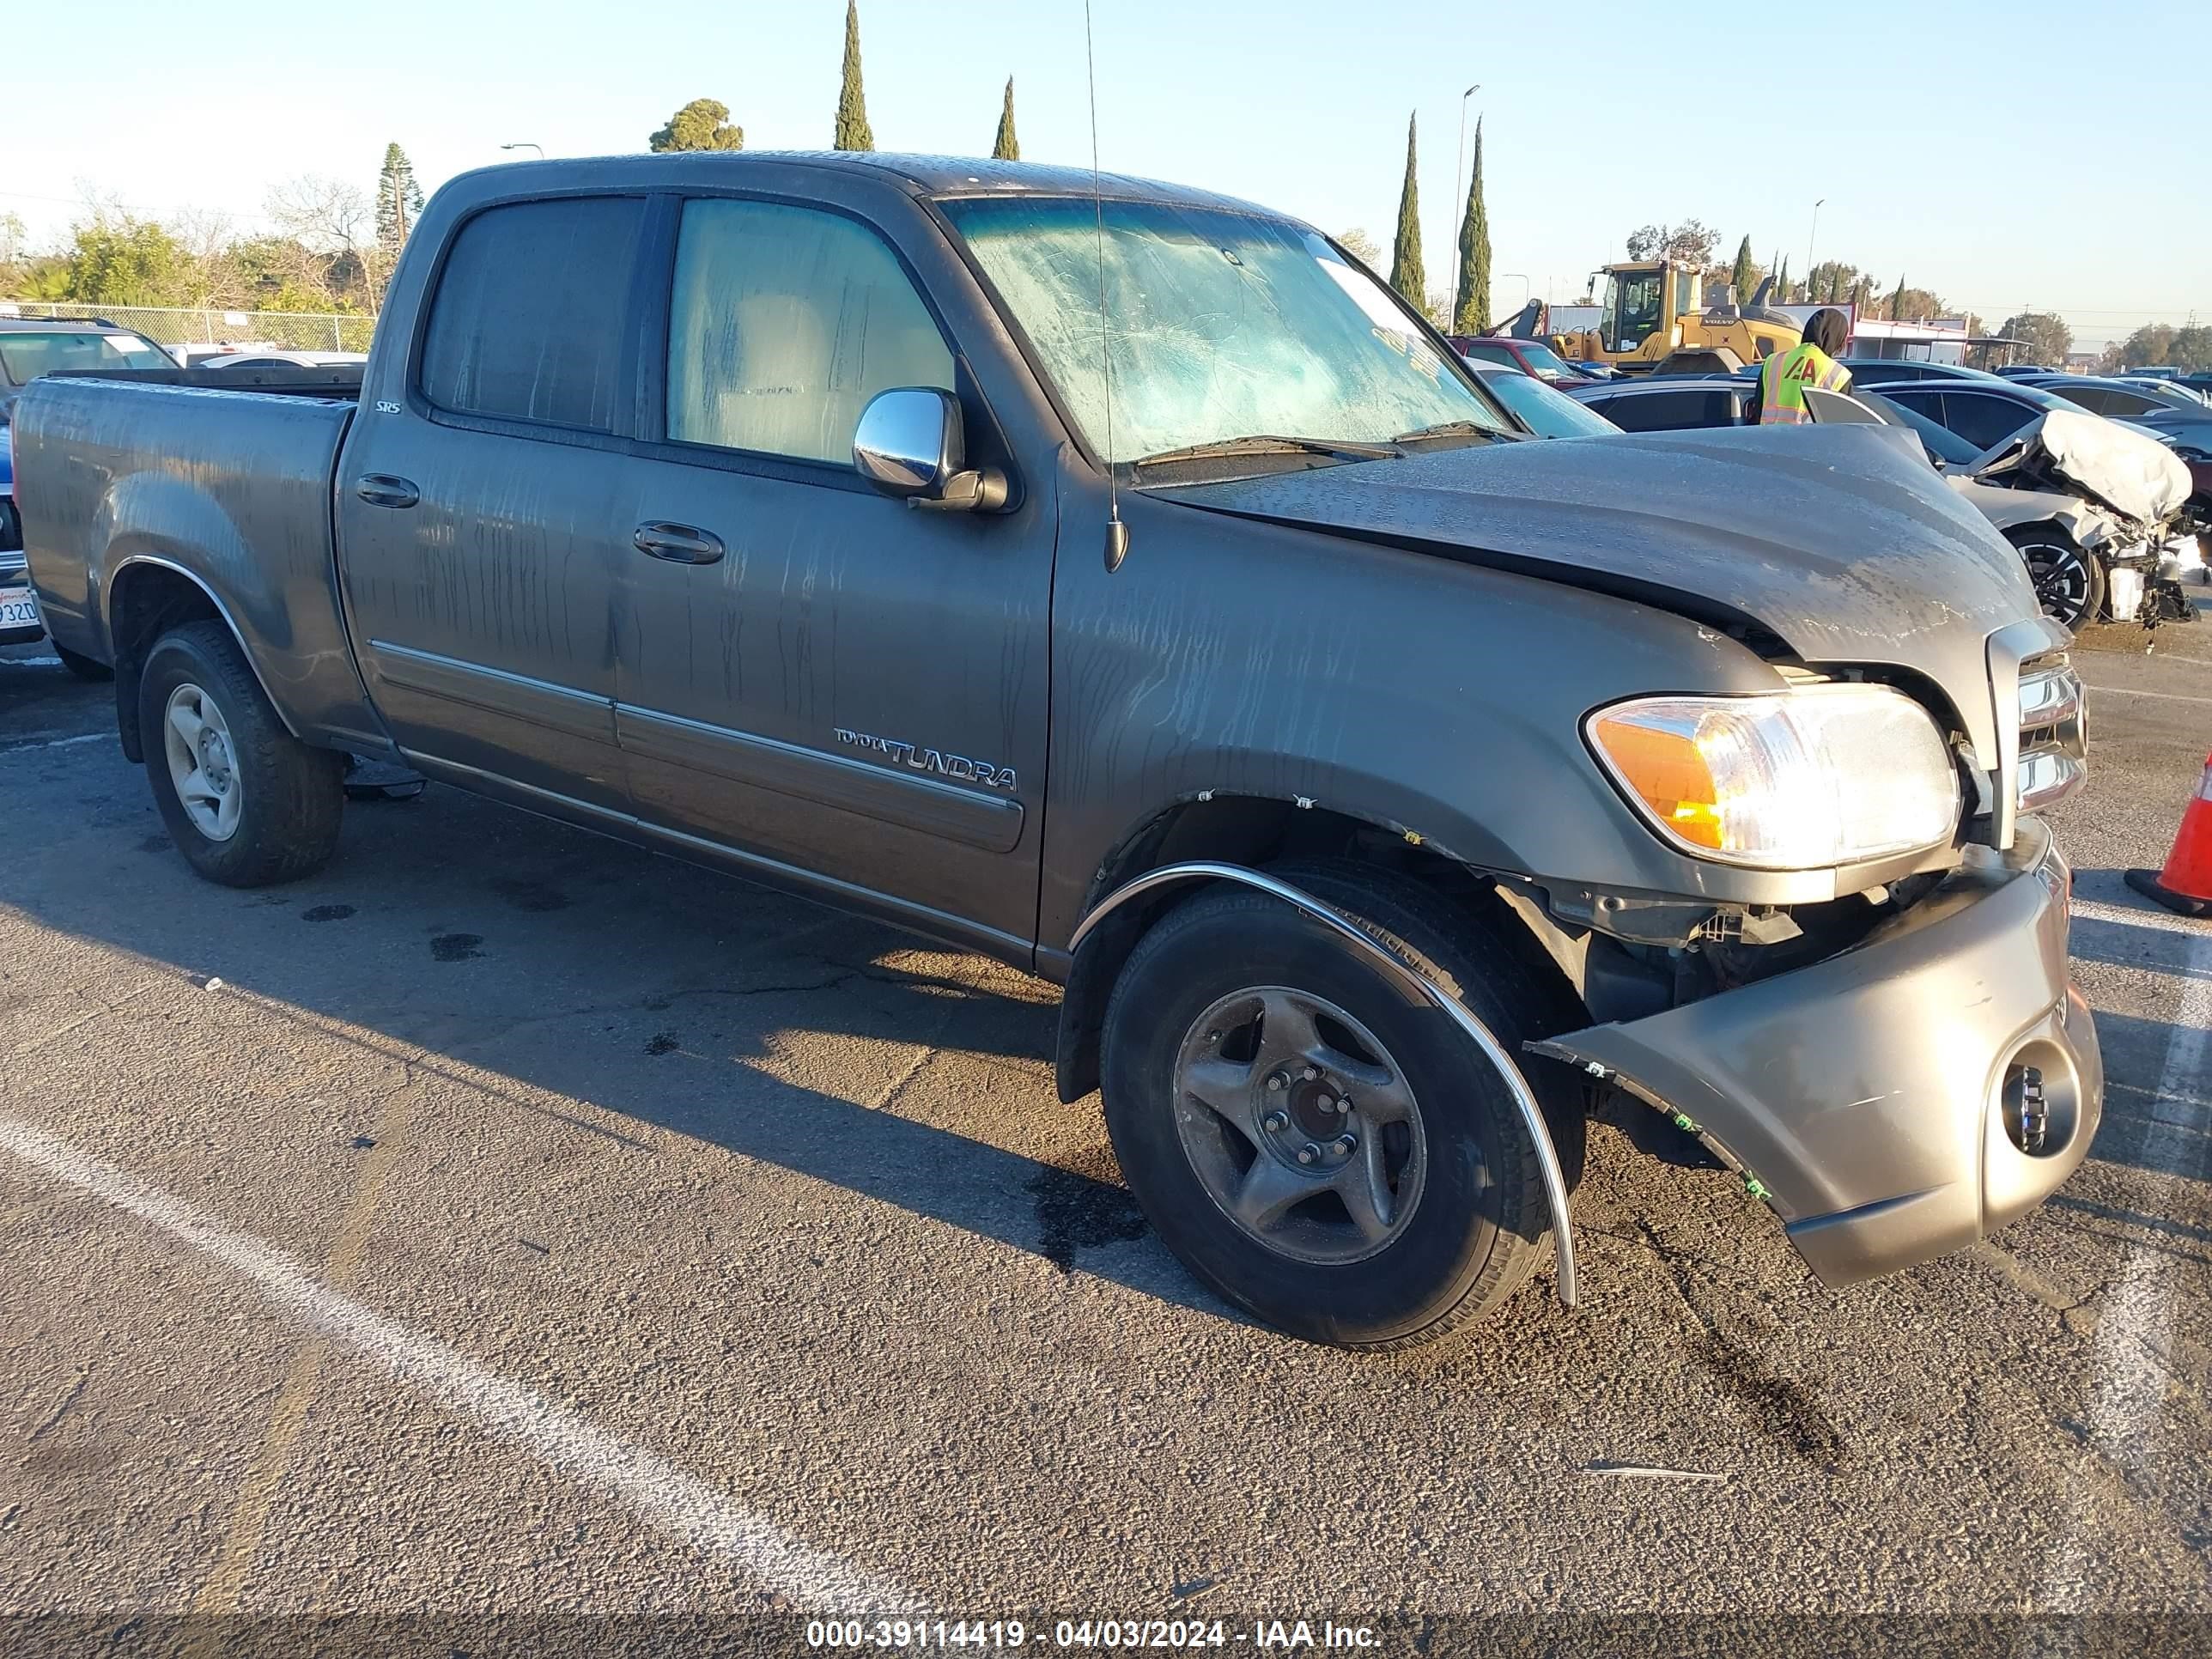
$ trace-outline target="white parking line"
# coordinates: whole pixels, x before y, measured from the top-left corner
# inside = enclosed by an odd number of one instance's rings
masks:
[[[2154,907],[2147,902],[2138,905],[2112,903],[2075,897],[2069,908],[2074,916],[2097,921],[2138,927],[2149,930],[2190,937],[2212,939],[2212,927],[2202,920],[2194,920]]]
[[[2100,695],[2113,695],[2138,696],[2212,706],[2212,697],[2199,696],[2126,687],[2106,685],[2086,681],[2089,690]]]
[[[9,744],[0,747],[0,755],[73,745],[112,739],[114,733],[103,732],[62,738]]]
[[[453,1348],[392,1322],[315,1279],[291,1256],[258,1238],[230,1229],[159,1189],[27,1123],[0,1114],[0,1148],[50,1176],[128,1212],[248,1279],[282,1313],[375,1362],[402,1379],[571,1476],[619,1496],[647,1519],[698,1548],[726,1559],[765,1585],[810,1607],[845,1614],[919,1613],[921,1606],[911,1594],[801,1540],[771,1521],[737,1505],[693,1475],[588,1422],[581,1416],[483,1368]]]
[[[2097,1326],[2087,1426],[2090,1446],[2124,1473],[2147,1473],[2158,1468],[2160,1429],[2179,1284],[2171,1255],[2143,1241],[2130,1246]],[[2182,988],[2156,1092],[2162,1100],[2183,1097],[2201,1083],[2212,1042],[2212,930],[2198,932],[2178,974]],[[2151,1172],[2148,1188],[2137,1188],[2136,1206],[2153,1215],[2167,1213],[2187,1182],[2206,1176],[2204,1144],[2172,1124],[2154,1121],[2147,1124],[2139,1162]],[[2089,1577],[2084,1501],[2077,1477],[2070,1525],[2048,1570],[2039,1605],[2051,1612],[2082,1612]],[[2157,916],[2100,904],[2094,909],[2112,919],[2142,923]],[[2158,917],[2159,925],[2179,918]]]

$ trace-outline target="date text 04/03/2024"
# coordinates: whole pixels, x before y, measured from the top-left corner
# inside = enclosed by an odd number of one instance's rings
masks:
[[[1373,1627],[1298,1620],[1254,1620],[1246,1627],[1219,1620],[1060,1620],[1049,1630],[1012,1620],[809,1620],[806,1629],[806,1645],[817,1649],[1011,1649],[1048,1644],[1061,1649],[1122,1650],[1155,1649],[1173,1650],[1245,1646],[1265,1650],[1312,1649],[1368,1651],[1382,1645]]]

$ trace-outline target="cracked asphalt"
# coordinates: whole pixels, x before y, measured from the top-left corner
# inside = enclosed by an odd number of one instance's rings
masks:
[[[2212,1612],[2212,931],[2137,902],[2118,872],[2161,859],[2212,732],[2212,625],[2084,639],[2094,725],[2094,782],[2059,817],[2078,875],[2075,971],[2098,1014],[2112,1088],[2091,1162],[2051,1204],[1975,1249],[1882,1281],[1828,1292],[1810,1281],[1760,1206],[1651,1115],[1624,1109],[1596,1127],[1577,1207],[1586,1305],[1564,1312],[1545,1273],[1468,1346],[1371,1359],[1297,1345],[1244,1322],[1195,1287],[1153,1240],[1119,1185],[1096,1103],[1054,1101],[1051,988],[998,966],[437,788],[414,803],[353,805],[336,862],[297,886],[240,894],[192,878],[112,738],[107,688],[80,685],[33,647],[0,658],[0,1613],[83,1614],[732,1612],[884,1592],[953,1614],[1313,1618],[1373,1613]]]

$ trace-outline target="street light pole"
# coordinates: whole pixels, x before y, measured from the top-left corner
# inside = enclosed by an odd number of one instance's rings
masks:
[[[1471,86],[1463,93],[1459,116],[1459,143],[1458,159],[1455,167],[1454,202],[1458,211],[1463,214],[1463,205],[1466,186],[1463,181],[1466,161],[1466,141],[1465,125],[1468,100],[1480,89],[1480,82]]]
[[[1825,202],[1825,198],[1820,198],[1813,204],[1812,222],[1808,236],[1806,276],[1808,297],[1814,268],[1814,253],[1816,240],[1818,216],[1819,210]]]
[[[533,143],[525,141],[517,143],[503,143],[498,147],[503,151],[512,151],[527,148],[536,152],[538,159],[544,159],[544,154],[542,146]]]

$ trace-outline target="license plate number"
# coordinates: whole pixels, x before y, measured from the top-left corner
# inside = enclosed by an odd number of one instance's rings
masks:
[[[35,597],[27,592],[0,595],[0,629],[41,626],[41,617]]]

